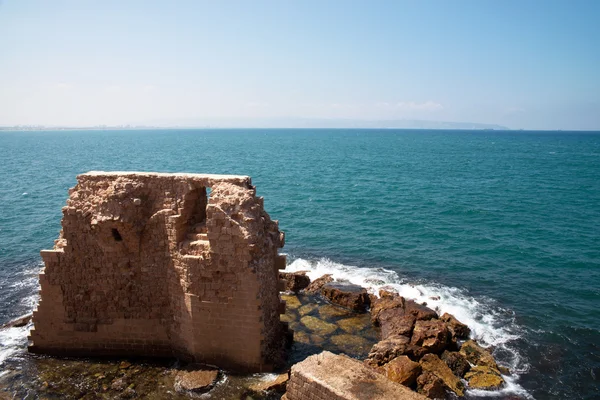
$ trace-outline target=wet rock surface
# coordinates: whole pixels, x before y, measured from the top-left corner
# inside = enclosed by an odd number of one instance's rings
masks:
[[[300,271],[298,272],[287,273],[285,272],[279,272],[279,278],[284,281],[285,285],[285,290],[297,293],[302,290],[309,286],[310,282],[310,278],[307,276],[305,271]]]
[[[370,303],[370,300],[366,289],[360,286],[344,282],[331,282],[324,285],[321,289],[321,294],[332,303],[352,310],[358,312],[362,312],[366,311]]]
[[[309,286],[305,289],[305,292],[311,294],[318,293],[325,284],[329,283],[334,281],[334,279],[330,274],[326,274],[315,280],[311,282]]]
[[[452,371],[437,355],[431,354],[426,354],[419,362],[423,370],[428,372],[434,375],[443,381],[444,385],[459,396],[464,396],[464,386],[458,377],[456,377]]]
[[[470,365],[466,359],[463,355],[457,352],[444,351],[441,356],[442,361],[444,361],[448,367],[452,370],[455,375],[462,378],[470,369]]]
[[[218,378],[219,372],[218,370],[202,366],[195,365],[191,365],[184,370],[176,373],[174,387],[179,392],[183,392],[204,393],[209,391],[216,383]]]
[[[465,378],[468,382],[469,387],[472,388],[490,390],[498,389],[505,383],[499,372],[496,370],[487,366],[474,366],[465,376]]]

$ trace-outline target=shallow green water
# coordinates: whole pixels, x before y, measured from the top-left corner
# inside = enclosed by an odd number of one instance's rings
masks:
[[[329,270],[364,283],[367,278],[396,284],[415,298],[429,296],[429,291],[441,293],[440,307],[467,319],[480,339],[497,347],[497,356],[521,374],[514,390],[540,398],[600,398],[600,165],[600,133],[543,132],[346,130],[217,130],[163,131],[59,132],[0,132],[0,319],[1,323],[32,307],[40,248],[50,248],[60,229],[61,210],[76,174],[92,170],[184,171],[251,175],[268,211],[286,233],[286,251],[293,267],[313,268],[316,273]],[[21,343],[19,338],[1,337],[4,357],[10,357],[11,346]]]

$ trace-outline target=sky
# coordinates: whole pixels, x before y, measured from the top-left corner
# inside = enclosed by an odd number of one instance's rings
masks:
[[[25,125],[79,126],[110,125],[201,126],[262,121],[267,125],[292,125],[300,119],[377,121],[416,120],[497,124],[514,129],[600,130],[600,1],[570,0],[382,1],[324,0],[172,1],[0,0],[0,126]]]

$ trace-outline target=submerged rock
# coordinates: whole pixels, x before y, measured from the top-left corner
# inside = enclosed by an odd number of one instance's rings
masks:
[[[305,316],[300,319],[300,321],[303,325],[310,330],[320,335],[328,335],[334,332],[337,328],[336,324],[329,323],[318,318],[311,316]]]
[[[358,285],[344,282],[331,282],[324,285],[321,289],[321,294],[326,298],[333,303],[357,312],[365,312],[370,303],[370,300],[366,289]]]
[[[310,313],[319,307],[318,306],[317,304],[306,304],[298,308],[298,313],[302,316],[304,316]]]
[[[317,279],[310,283],[310,284],[305,290],[306,293],[315,293],[319,292],[324,285],[334,280],[331,274],[326,274]]]
[[[445,349],[449,342],[450,335],[447,327],[444,322],[437,320],[431,320],[427,321],[423,320],[418,320],[415,324],[411,340],[411,344],[425,348],[430,352],[437,353]]]
[[[464,396],[464,386],[462,382],[444,362],[435,354],[425,354],[419,362],[423,370],[431,373],[441,379],[448,388],[459,396]]]
[[[217,380],[219,372],[218,370],[202,366],[191,366],[176,374],[174,386],[176,391],[181,392],[185,392],[204,393],[209,391],[215,384]]]
[[[404,385],[408,387],[414,387],[416,384],[417,377],[421,374],[422,368],[420,364],[411,360],[406,356],[399,356],[383,366],[383,370],[387,378],[393,381]]]
[[[501,376],[498,370],[492,368],[488,366],[474,366],[465,376],[465,378],[468,382],[469,387],[472,388],[488,390],[494,390],[500,388],[505,382]]]
[[[347,316],[352,315],[352,312],[339,306],[329,304],[318,307],[318,312],[320,317],[326,319],[334,319],[332,318]]]
[[[289,309],[294,310],[298,308],[302,305],[300,301],[297,296],[293,295],[284,295],[282,294],[280,298],[286,302],[286,309]]]
[[[362,315],[351,317],[347,318],[337,321],[338,326],[343,330],[348,333],[355,334],[361,331],[366,327],[369,322],[367,318],[365,321],[366,316]]]
[[[285,290],[297,293],[301,290],[304,289],[310,285],[310,278],[306,275],[306,271],[300,271],[298,272],[279,272],[279,279],[283,280],[285,284]]]
[[[347,334],[342,334],[331,337],[330,341],[338,347],[338,348],[346,353],[354,354],[361,353],[365,352],[369,347],[369,342],[365,339],[360,336]]]

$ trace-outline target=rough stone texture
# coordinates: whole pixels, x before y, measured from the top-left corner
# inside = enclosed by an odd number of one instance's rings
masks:
[[[379,318],[381,329],[381,334],[383,339],[393,335],[402,335],[410,337],[412,334],[416,319],[411,315],[403,315],[397,316],[395,312],[398,309],[392,309],[390,310],[385,310],[379,314]]]
[[[417,388],[418,392],[431,399],[445,399],[447,387],[441,379],[435,375],[429,372],[425,372],[417,378]]]
[[[331,282],[324,285],[321,289],[321,294],[326,298],[333,303],[358,312],[365,312],[370,303],[370,300],[366,289],[358,285],[344,282]]]
[[[504,379],[500,375],[500,373],[496,370],[487,366],[474,366],[465,376],[465,378],[468,382],[470,388],[489,390],[499,389],[504,383]]]
[[[497,370],[499,369],[492,355],[487,350],[480,346],[473,340],[469,340],[464,343],[460,349],[460,353],[465,356],[467,360],[472,364],[482,366],[487,366]]]
[[[343,355],[336,355],[326,351],[320,354],[311,356],[302,362],[294,365],[291,371],[291,375],[287,388],[286,396],[287,400],[385,400],[393,399],[414,400],[423,400],[427,398],[412,391],[404,386],[391,381],[367,367],[358,361]]]
[[[310,282],[310,279],[303,270],[299,272],[292,272],[288,273],[284,272],[279,272],[279,278],[285,282],[285,290],[297,293],[301,290],[309,286]]]
[[[449,342],[450,335],[447,327],[444,322],[437,320],[427,320],[429,321],[420,320],[415,323],[411,341],[411,344],[425,348],[430,352],[438,353],[445,349],[445,348]]]
[[[396,335],[395,336],[391,336],[373,345],[368,357],[365,361],[368,365],[376,367],[384,365],[393,359],[402,355],[406,355],[413,360],[418,360],[427,352],[424,348],[410,344],[410,340],[407,336]]]
[[[316,279],[312,282],[310,284],[305,290],[305,292],[310,293],[314,293],[319,292],[324,285],[328,283],[333,281],[333,277],[329,274],[326,274]]]
[[[461,339],[468,339],[470,332],[470,328],[466,325],[457,320],[452,314],[445,313],[439,318],[447,324],[449,330],[454,338]]]
[[[195,370],[189,369],[191,370],[181,371],[177,373],[174,384],[175,388],[178,392],[187,392],[204,393],[210,390],[215,384],[219,375],[219,371],[215,369],[203,369]]]
[[[420,361],[423,370],[433,374],[442,380],[447,387],[461,397],[464,395],[464,386],[458,377],[456,377],[450,368],[435,354],[426,354]]]
[[[420,364],[411,360],[406,356],[399,356],[383,366],[383,369],[388,379],[408,387],[412,387],[416,385],[416,379],[421,374],[422,368]]]
[[[285,268],[285,257],[277,255],[277,249],[284,245],[284,236],[263,208],[263,199],[258,197],[249,177],[217,175],[104,172],[91,172],[79,176],[63,210],[62,229],[53,249],[40,252],[46,267],[40,275],[41,299],[33,317],[30,351],[61,355],[104,356],[127,355],[183,357],[239,371],[268,371],[282,359],[286,328],[279,320],[279,314],[284,312],[285,303],[280,302],[278,270]]]
[[[397,320],[405,316],[411,316],[416,320],[430,320],[438,317],[436,312],[425,306],[417,303],[411,300],[407,300],[395,293],[384,290],[380,290],[380,298],[371,303],[371,319],[374,324],[383,326],[384,322],[389,321]]]
[[[465,356],[457,352],[444,351],[440,357],[453,372],[457,376],[462,378],[469,370],[471,368]]]

